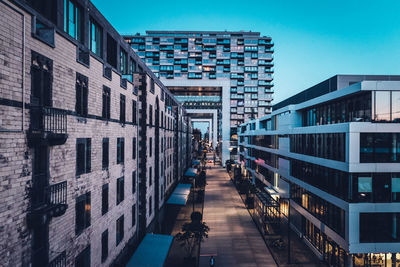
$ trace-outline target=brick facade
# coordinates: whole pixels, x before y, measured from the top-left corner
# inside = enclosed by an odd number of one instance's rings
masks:
[[[183,173],[173,169],[172,158],[177,156],[176,147],[167,145],[178,137],[172,126],[175,119],[189,121],[183,112],[176,114],[171,109],[183,110],[180,105],[115,31],[90,2],[78,1],[89,13],[84,16],[98,18],[103,28],[103,34],[109,33],[116,39],[119,51],[124,48],[135,64],[136,72],[130,81],[123,81],[119,68],[112,68],[111,79],[104,77],[104,68],[109,66],[103,59],[89,52],[89,64],[83,64],[77,60],[77,52],[82,45],[61,30],[62,18],[54,25],[22,1],[0,1],[0,178],[0,265],[17,266],[40,265],[35,262],[34,234],[46,229],[36,218],[42,218],[47,226],[48,244],[43,255],[48,256],[47,263],[61,258],[68,265],[74,265],[78,255],[90,245],[90,266],[106,266],[121,261],[121,255],[131,252],[140,238],[137,233],[140,222],[138,217],[139,207],[140,175],[145,174],[146,205],[152,197],[153,213],[149,214],[148,206],[144,207],[147,215],[144,233],[153,221],[158,210],[162,208],[170,192],[180,178],[172,173]],[[65,113],[67,124],[65,140],[56,144],[45,144],[41,146],[30,140],[32,124],[31,116],[35,103],[31,103],[33,91],[32,65],[37,64],[32,57],[33,51],[51,61],[51,109]],[[43,170],[49,186],[66,181],[67,208],[62,214],[33,217],[32,188],[38,164],[47,166]],[[83,138],[90,139],[90,151],[85,155],[90,155],[90,170],[77,176],[77,142]],[[76,229],[77,213],[76,206],[79,198],[90,191],[90,204],[85,206],[85,210],[90,212],[90,225],[77,234]],[[87,77],[87,115],[77,115],[77,78],[80,74]],[[41,19],[54,28],[54,47],[33,35],[36,19]],[[103,118],[103,87],[110,88],[110,119]],[[109,138],[108,169],[102,166],[103,138]],[[124,162],[117,164],[117,138],[124,138]],[[102,186],[108,183],[108,212],[102,215]],[[108,257],[102,261],[102,233],[108,229]],[[123,240],[117,246],[117,220],[124,215]],[[123,200],[117,205],[117,179],[123,177]],[[149,126],[149,117],[143,118],[144,107],[148,108],[151,103],[153,110],[153,124]],[[120,120],[121,95],[125,97],[125,122]],[[158,127],[158,145],[165,144],[166,150],[158,148],[159,154],[155,154],[155,139],[156,127]],[[48,158],[47,162],[40,162],[37,157],[38,149]],[[159,124],[155,125],[156,98],[159,106]],[[188,126],[182,134],[188,141],[192,130]],[[52,133],[44,133],[45,142],[51,142]],[[188,167],[189,160],[185,157],[181,164],[181,168]],[[146,162],[146,172],[140,169],[140,162]],[[152,168],[152,182],[150,186],[148,168]],[[152,155],[150,156],[149,138],[152,138]],[[132,205],[136,205],[136,214],[132,217]],[[133,154],[133,141],[136,137],[136,150]],[[155,198],[158,198],[158,209],[154,209]],[[133,101],[137,102],[137,111],[133,110]],[[153,94],[150,89],[153,80],[155,85]],[[134,112],[139,120],[133,124]],[[190,143],[181,146],[190,150]],[[159,175],[155,177],[156,161]],[[140,149],[147,149],[145,154],[140,154]],[[145,101],[140,100],[146,90]],[[146,140],[143,140],[142,132],[146,133]],[[139,81],[147,80],[142,87]],[[169,130],[165,120],[170,120]],[[55,117],[56,124],[62,122]],[[85,40],[83,46],[89,43]]]

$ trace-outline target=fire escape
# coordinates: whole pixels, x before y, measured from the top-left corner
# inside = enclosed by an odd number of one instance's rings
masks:
[[[32,250],[31,259],[33,267],[39,266],[56,267],[66,266],[66,256],[65,251],[52,256],[52,260],[50,262],[49,229],[49,225],[52,218],[64,215],[68,207],[67,202],[67,181],[64,181],[50,185],[49,152],[51,146],[61,145],[65,143],[68,137],[67,130],[67,112],[52,107],[53,61],[33,51],[32,50],[31,83],[30,126],[27,132],[28,146],[33,150],[32,175],[32,183],[29,191],[30,203],[27,220],[32,233]]]

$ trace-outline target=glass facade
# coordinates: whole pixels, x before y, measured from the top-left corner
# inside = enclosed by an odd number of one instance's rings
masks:
[[[359,217],[360,221],[360,243],[400,242],[400,213],[388,213],[360,213]]]
[[[298,153],[316,157],[330,159],[344,162],[346,157],[346,150],[345,146],[346,142],[346,137],[345,133],[325,133],[321,134],[302,134],[290,135],[290,152]]]
[[[305,109],[303,112],[303,126],[310,126],[330,124],[358,121],[371,121],[371,92],[364,92],[366,93],[361,93],[348,97],[328,102],[309,108]]]
[[[384,162],[389,163],[400,162],[400,133],[360,133],[360,162],[363,163]]]

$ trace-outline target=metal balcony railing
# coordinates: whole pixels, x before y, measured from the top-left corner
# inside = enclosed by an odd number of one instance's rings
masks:
[[[61,253],[55,258],[51,261],[49,263],[47,266],[48,267],[66,267],[66,251],[64,251]]]
[[[47,204],[52,205],[67,204],[67,181],[64,181],[59,183],[50,185],[46,187],[45,192],[47,203]]]
[[[31,121],[30,130],[34,131],[38,131],[42,132],[60,134],[67,134],[67,115],[66,111],[50,107],[36,106],[31,106]]]
[[[35,209],[45,209],[53,207],[51,206],[62,205],[67,204],[67,180],[62,182],[46,186],[42,186],[36,182],[36,183],[31,190],[32,207]],[[35,181],[45,181],[45,174],[39,174],[32,178]]]

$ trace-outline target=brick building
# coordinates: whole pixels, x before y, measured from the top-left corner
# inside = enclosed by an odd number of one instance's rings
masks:
[[[164,203],[191,160],[191,125],[185,110],[100,13],[88,0],[0,1],[0,237],[0,266],[63,266],[67,265],[88,266],[107,266],[120,261],[124,255],[135,247],[146,231],[157,231],[162,220]]]

